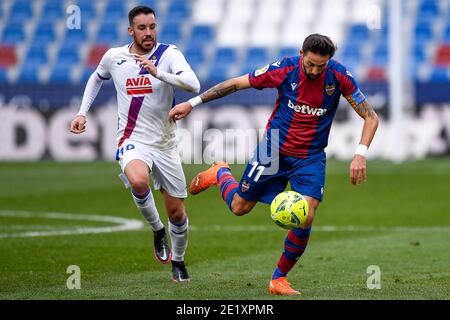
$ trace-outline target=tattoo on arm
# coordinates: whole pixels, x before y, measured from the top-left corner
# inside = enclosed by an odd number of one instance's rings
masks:
[[[376,114],[372,106],[365,100],[362,102],[358,104],[355,103],[353,99],[349,98],[351,99],[346,98],[356,112],[363,118],[367,117],[366,116],[370,118],[376,118]]]
[[[200,96],[203,102],[203,103],[223,97],[228,95],[236,91],[237,91],[237,86],[229,80],[228,80],[221,83],[220,83],[206,91],[202,94]]]

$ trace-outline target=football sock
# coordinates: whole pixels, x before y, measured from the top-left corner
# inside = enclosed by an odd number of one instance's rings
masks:
[[[188,243],[188,227],[189,221],[186,216],[185,219],[179,223],[174,223],[169,220],[169,230],[171,239],[172,249],[172,261],[184,261],[184,257],[185,253]]]
[[[217,176],[217,180],[220,187],[221,196],[231,210],[231,205],[234,195],[237,191],[239,185],[234,178],[229,168],[222,168],[218,170]]]
[[[147,191],[142,194],[140,194],[132,190],[133,199],[137,207],[141,213],[150,225],[153,231],[161,230],[164,226],[160,219],[154,200],[150,187]]]
[[[293,267],[302,255],[305,250],[308,243],[309,238],[311,230],[311,226],[307,229],[294,229],[290,230],[285,240],[284,247],[284,251],[279,260],[276,268],[273,274],[272,279],[276,279],[280,277],[285,277],[287,274]]]

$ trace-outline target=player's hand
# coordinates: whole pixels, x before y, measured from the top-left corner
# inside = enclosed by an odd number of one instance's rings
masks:
[[[170,110],[169,113],[168,118],[169,116],[169,121],[179,120],[187,116],[192,110],[193,109],[192,105],[188,102],[184,102],[177,105]]]
[[[78,134],[82,133],[86,131],[86,118],[83,116],[77,115],[71,123],[70,128],[70,132],[77,134]]]
[[[145,68],[152,76],[156,77],[157,72],[157,68],[156,67],[150,60],[145,58],[144,56],[138,55],[136,53],[135,58],[139,63],[139,66]]]
[[[350,165],[350,182],[354,185],[359,185],[363,182],[367,182],[366,169],[366,158],[360,155],[354,155],[354,157]]]

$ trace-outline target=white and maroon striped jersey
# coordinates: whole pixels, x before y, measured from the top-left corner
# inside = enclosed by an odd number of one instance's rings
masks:
[[[117,93],[118,111],[118,128],[117,143],[119,148],[127,138],[163,150],[174,148],[176,143],[175,134],[175,124],[168,121],[168,112],[174,105],[174,90],[173,86],[150,75],[146,69],[140,68],[133,55],[129,50],[130,44],[122,47],[108,49],[96,70],[97,75],[104,80],[112,78]],[[146,57],[151,60],[159,70],[174,74],[178,74],[191,69],[182,53],[173,45],[158,43],[155,47]]]

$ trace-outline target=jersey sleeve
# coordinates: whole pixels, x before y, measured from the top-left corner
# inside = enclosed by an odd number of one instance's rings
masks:
[[[172,45],[169,49],[170,55],[170,73],[175,74],[179,74],[184,71],[192,70],[181,51],[176,47]]]
[[[256,89],[260,90],[266,88],[277,88],[282,84],[285,79],[287,74],[294,67],[289,65],[286,59],[282,59],[284,60],[274,62],[254,71],[249,74],[249,81],[251,86]]]
[[[111,78],[110,69],[112,63],[113,57],[113,49],[109,49],[104,55],[101,60],[96,70],[97,75],[103,80],[108,80]]]
[[[361,91],[356,81],[351,73],[344,67],[342,73],[338,71],[340,85],[340,89],[344,97],[352,104],[359,104],[365,101],[366,97]]]

